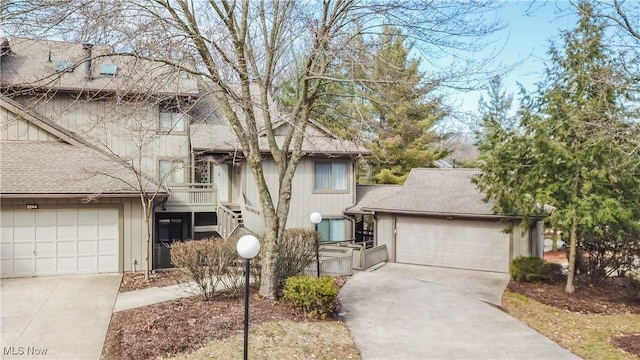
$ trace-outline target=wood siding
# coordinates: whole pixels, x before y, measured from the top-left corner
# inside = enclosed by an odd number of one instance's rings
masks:
[[[88,99],[80,98],[68,94],[60,93],[51,98],[34,102],[26,98],[16,99],[24,104],[31,105],[39,113],[63,127],[74,132],[84,139],[113,153],[126,160],[133,160],[136,167],[141,169],[147,176],[158,179],[158,160],[163,159],[171,159],[182,160],[187,168],[189,161],[189,148],[188,131],[169,133],[159,132],[159,106],[147,102],[135,103],[117,102],[107,99]],[[184,181],[189,181],[187,176]]]
[[[331,193],[324,193],[314,192],[314,163],[316,159],[326,161],[327,159],[306,157],[300,161],[293,180],[291,203],[287,224],[287,228],[312,228],[313,224],[309,221],[309,215],[316,211],[321,213],[324,218],[343,218],[343,211],[355,203],[355,187],[354,162],[347,159],[349,179],[347,192]],[[262,218],[258,190],[248,165],[244,164],[242,168],[242,176],[248,179],[241,181],[246,202],[240,201],[243,205],[243,214],[245,225],[248,229],[259,234],[265,230]],[[275,162],[271,159],[265,159],[262,163],[267,184],[275,202],[277,202],[278,176]],[[351,238],[351,223],[345,220],[346,237]],[[234,187],[238,181],[232,181]],[[235,172],[232,176],[239,176]],[[233,199],[237,201],[243,199]]]
[[[0,108],[0,140],[40,141],[55,141],[59,139],[54,135],[27,121],[25,121],[12,112],[5,108]]]
[[[67,199],[63,198],[55,199],[40,199],[36,198],[26,199],[11,199],[4,198],[2,201],[2,209],[25,209],[25,204],[38,204],[38,209],[47,209],[70,208],[81,208],[102,207],[117,208],[119,211],[119,247],[120,271],[133,271],[133,261],[137,260],[136,270],[144,269],[146,253],[145,251],[147,231],[142,206],[139,199],[117,198],[103,198],[88,204],[83,203],[81,199]]]

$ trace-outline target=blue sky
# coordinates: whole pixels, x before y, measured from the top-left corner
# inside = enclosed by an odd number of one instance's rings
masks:
[[[517,97],[518,89],[517,82],[521,83],[529,92],[535,90],[535,84],[542,79],[545,69],[545,62],[548,58],[547,52],[551,40],[559,40],[561,30],[568,30],[575,27],[577,18],[568,1],[505,1],[495,15],[506,24],[506,28],[492,37],[496,47],[504,46],[495,60],[507,66],[513,65],[517,67],[502,80],[505,88]],[[479,97],[484,94],[483,90],[464,93],[454,94],[449,98],[459,111],[477,112]],[[491,53],[488,48],[487,54]]]

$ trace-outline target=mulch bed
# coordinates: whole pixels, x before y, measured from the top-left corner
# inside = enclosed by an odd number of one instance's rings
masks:
[[[199,296],[161,303],[114,314],[112,318],[103,350],[102,359],[153,359],[163,356],[169,356],[199,348],[213,340],[225,338],[243,332],[244,300],[243,295],[233,296],[218,293],[212,301],[203,301]],[[254,290],[250,299],[250,323],[255,324],[267,321],[285,320],[304,321],[308,319],[306,315],[287,304],[259,298]]]
[[[589,314],[608,314],[608,315],[629,313],[640,314],[640,292],[632,286],[630,279],[623,277],[613,277],[598,287],[590,286],[580,278],[576,278],[576,290],[574,294],[567,294],[564,289],[566,280],[562,279],[550,284],[517,282],[511,281],[508,286],[509,291],[521,294],[550,306],[575,312]]]
[[[568,294],[564,291],[566,279],[557,279],[553,284],[533,283],[520,283],[511,281],[508,286],[509,291],[524,295],[541,303],[561,309],[586,314],[616,315],[621,314],[640,314],[640,289],[633,285],[631,280],[625,277],[612,277],[598,287],[591,286],[577,276],[575,283],[576,289],[574,294]],[[640,334],[626,334],[613,337],[610,340],[613,345],[629,353],[640,356]]]
[[[128,273],[124,273],[119,292],[124,292],[144,289],[152,287],[160,287],[174,285],[181,283],[181,277],[179,271],[173,269],[171,270],[160,270],[150,274],[148,280],[144,280],[144,272]]]
[[[611,338],[611,343],[615,346],[627,352],[636,356],[640,357],[640,334],[634,334],[630,335],[622,335]]]

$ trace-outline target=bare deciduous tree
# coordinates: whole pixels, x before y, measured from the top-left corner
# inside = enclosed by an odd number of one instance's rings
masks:
[[[198,79],[207,96],[212,96],[233,129],[259,189],[262,214],[266,229],[263,246],[261,294],[274,297],[276,281],[273,268],[278,255],[274,244],[283,237],[290,205],[293,175],[303,154],[301,149],[305,130],[317,100],[324,95],[323,89],[330,82],[338,80],[330,76],[328,70],[333,61],[354,51],[368,51],[354,40],[354,35],[370,36],[380,34],[385,24],[401,29],[425,58],[427,76],[442,86],[467,87],[474,75],[482,75],[486,69],[479,68],[472,55],[486,44],[482,38],[500,28],[499,24],[487,19],[486,12],[493,9],[492,1],[386,1],[328,0],[320,2],[270,1],[261,0],[219,1],[154,0],[142,1],[34,0],[3,3],[2,16],[7,28],[18,34],[57,36],[67,39],[104,42],[114,44],[118,54],[151,60],[169,65]],[[262,157],[259,141],[260,133],[266,136],[270,155],[276,164],[279,182],[276,194],[269,191],[262,167]],[[280,117],[272,99],[277,98],[279,87],[287,81],[294,89],[293,106],[285,118]],[[273,128],[284,120],[291,125],[279,140]],[[458,60],[444,63],[445,56]]]

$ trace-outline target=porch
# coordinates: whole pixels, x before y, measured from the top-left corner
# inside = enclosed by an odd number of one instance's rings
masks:
[[[213,212],[217,211],[218,203],[218,197],[217,190],[214,184],[208,183],[182,183],[178,184],[167,184],[169,195],[167,202],[163,206],[163,210],[170,212]]]

